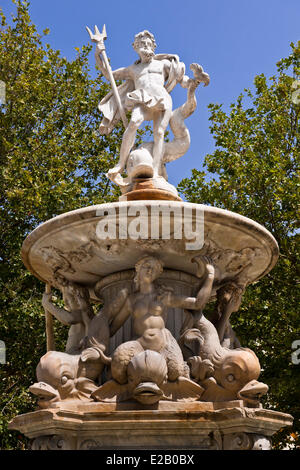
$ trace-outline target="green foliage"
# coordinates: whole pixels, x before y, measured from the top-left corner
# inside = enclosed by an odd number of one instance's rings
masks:
[[[76,48],[77,54],[73,61],[69,61],[45,43],[46,30],[40,36],[30,19],[27,2],[15,1],[16,13],[9,23],[1,11],[0,50],[0,80],[6,83],[6,101],[0,105],[0,259],[1,263],[0,270],[0,339],[6,343],[7,364],[0,366],[0,449],[22,449],[26,444],[26,439],[15,432],[7,431],[7,422],[18,414],[34,410],[35,400],[28,391],[28,386],[35,381],[35,369],[40,357],[46,352],[45,321],[40,299],[44,286],[26,270],[20,258],[20,249],[25,236],[40,223],[61,213],[86,206],[115,200],[118,194],[104,175],[113,165],[120,146],[122,131],[121,125],[105,138],[97,134],[101,116],[97,108],[98,101],[108,92],[109,85],[103,82],[101,76],[92,81],[89,74],[88,56],[92,46]],[[66,333],[65,328],[55,322],[57,343],[63,345]]]
[[[282,448],[289,443],[293,432],[293,446],[300,446],[300,410],[299,401],[300,379],[300,365],[291,364],[292,342],[300,339],[299,305],[299,294],[296,281],[299,277],[299,221],[297,217],[300,184],[299,175],[300,135],[299,123],[300,109],[299,91],[300,87],[300,43],[291,45],[292,49],[291,55],[277,64],[278,73],[268,80],[263,74],[254,78],[254,92],[248,89],[231,106],[227,114],[219,104],[210,104],[211,132],[215,138],[216,149],[213,154],[206,156],[205,166],[212,175],[209,181],[204,171],[192,170],[192,178],[181,181],[179,189],[189,201],[212,205],[236,212],[253,219],[266,227],[276,237],[280,250],[280,256],[277,265],[266,277],[247,288],[241,310],[232,316],[232,324],[243,344],[253,349],[259,357],[263,371],[261,378],[271,388],[263,406],[292,414],[295,419],[293,431],[286,429],[278,433],[274,439],[275,448]]]

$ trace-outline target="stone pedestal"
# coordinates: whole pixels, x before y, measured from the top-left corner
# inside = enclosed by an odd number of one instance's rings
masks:
[[[31,449],[36,450],[65,450],[138,449],[142,450],[163,449],[236,450],[271,450],[271,436],[281,428],[293,424],[291,415],[260,408],[248,408],[243,406],[243,401],[237,401],[222,403],[197,402],[191,403],[171,403],[162,401],[158,404],[146,408],[135,402],[119,403],[90,403],[80,404],[76,402],[62,403],[50,409],[37,411],[16,417],[10,425],[10,429],[17,429],[31,439]]]

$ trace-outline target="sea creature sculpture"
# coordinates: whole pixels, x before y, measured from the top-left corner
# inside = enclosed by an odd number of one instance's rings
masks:
[[[184,330],[179,340],[184,356],[191,368],[191,376],[205,389],[200,400],[207,401],[226,401],[238,399],[243,399],[249,406],[258,406],[260,397],[268,392],[268,386],[262,383],[257,381],[260,374],[260,365],[257,357],[253,351],[247,348],[229,349],[221,346],[217,330],[211,322],[203,314],[196,321],[192,323],[192,327]],[[188,312],[186,313],[191,316],[192,322],[192,314]]]
[[[38,404],[40,408],[47,408],[56,402],[68,400],[81,400],[90,401],[90,395],[97,387],[93,380],[99,375],[99,369],[92,364],[80,368],[80,355],[71,355],[63,352],[49,351],[41,358],[36,370],[38,382],[30,386],[29,390],[39,397]]]

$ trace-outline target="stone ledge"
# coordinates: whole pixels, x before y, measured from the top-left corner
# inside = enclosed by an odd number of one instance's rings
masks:
[[[261,446],[270,446],[270,437],[281,428],[291,425],[293,420],[291,415],[260,408],[248,408],[234,405],[241,405],[239,401],[231,403],[231,407],[214,409],[215,403],[172,403],[173,410],[168,402],[161,402],[160,407],[166,409],[130,409],[130,403],[124,404],[89,403],[80,405],[62,403],[55,408],[37,411],[18,416],[11,421],[9,428],[18,430],[33,440],[33,448],[42,449],[46,448],[79,449],[87,448],[102,449],[123,449],[127,448],[144,449],[184,449],[188,448],[203,449],[255,448]]]

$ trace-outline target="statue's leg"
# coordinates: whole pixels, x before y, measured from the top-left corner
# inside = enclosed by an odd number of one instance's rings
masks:
[[[131,119],[129,123],[127,128],[124,133],[120,150],[120,158],[118,164],[113,168],[109,170],[108,174],[110,177],[115,175],[120,172],[125,168],[129,154],[135,142],[136,134],[137,130],[143,122],[145,118],[144,112],[142,106],[137,106],[133,109]]]
[[[156,115],[153,120],[153,136],[154,140],[153,151],[153,165],[154,173],[153,177],[158,177],[163,155],[164,135],[170,119],[172,113],[172,109],[168,109],[162,113]]]

